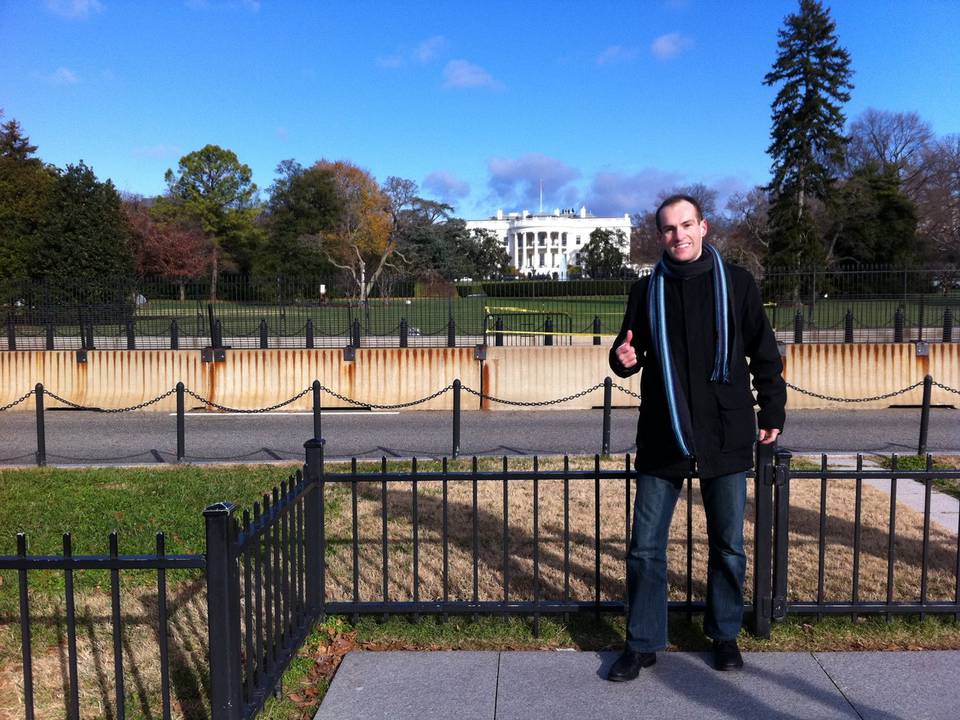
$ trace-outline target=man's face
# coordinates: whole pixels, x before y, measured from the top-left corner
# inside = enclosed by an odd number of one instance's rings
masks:
[[[660,212],[660,229],[658,233],[658,239],[661,245],[670,258],[677,262],[689,262],[699,258],[702,251],[702,242],[707,232],[708,226],[706,221],[698,218],[696,208],[690,203],[686,201],[679,201],[663,208]]]

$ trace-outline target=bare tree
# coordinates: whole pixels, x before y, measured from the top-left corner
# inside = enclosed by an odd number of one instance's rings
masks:
[[[924,161],[934,136],[930,125],[915,112],[892,112],[869,108],[850,124],[847,154],[848,165],[854,169],[874,164],[882,171],[895,170],[908,196],[912,196],[924,176]]]

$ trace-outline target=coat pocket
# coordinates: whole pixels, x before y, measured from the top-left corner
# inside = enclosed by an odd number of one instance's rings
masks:
[[[731,451],[751,446],[756,438],[756,421],[753,396],[747,388],[718,384],[715,388],[721,432],[721,450],[726,451]]]

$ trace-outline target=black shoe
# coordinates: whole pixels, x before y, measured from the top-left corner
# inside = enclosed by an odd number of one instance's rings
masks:
[[[744,664],[743,659],[736,640],[717,641],[713,640],[713,656],[715,669],[721,671],[733,670],[742,668]]]
[[[656,663],[656,654],[653,652],[638,652],[626,649],[615,662],[608,673],[607,680],[614,682],[623,682],[635,679],[639,674],[640,669],[649,667]]]

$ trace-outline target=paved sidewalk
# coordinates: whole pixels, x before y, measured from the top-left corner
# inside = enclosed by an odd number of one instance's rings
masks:
[[[711,668],[709,655],[700,653],[659,653],[657,665],[642,671],[637,681],[612,684],[604,678],[617,653],[553,651],[523,652],[352,652],[343,661],[315,720],[621,720],[644,718],[698,720],[782,718],[788,720],[852,719],[873,720],[956,720],[960,715],[960,651],[793,653],[746,653],[744,671],[720,673]]]

